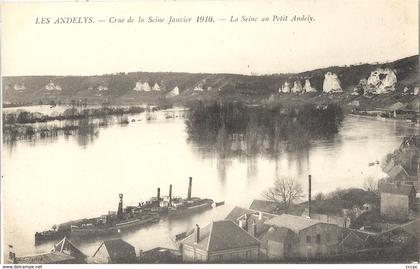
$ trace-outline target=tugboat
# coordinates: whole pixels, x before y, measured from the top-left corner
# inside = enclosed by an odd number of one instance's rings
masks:
[[[199,212],[211,208],[214,202],[212,199],[193,197],[191,196],[192,192],[192,177],[189,177],[189,182],[187,198],[183,199],[179,197],[172,198],[172,185],[170,185],[170,192],[169,199],[167,202],[168,215],[171,216],[181,214],[185,214]]]

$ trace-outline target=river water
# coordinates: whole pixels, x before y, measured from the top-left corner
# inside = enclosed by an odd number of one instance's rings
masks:
[[[190,142],[181,111],[176,111],[169,115],[180,115],[167,119],[165,112],[157,112],[154,119],[147,121],[144,114],[129,116],[130,122],[127,126],[111,125],[83,139],[76,135],[33,141],[19,141],[11,145],[3,144],[3,163],[2,172],[4,246],[12,245],[18,256],[45,252],[52,248],[53,242],[34,247],[34,232],[50,228],[54,224],[85,217],[94,217],[117,209],[118,193],[124,193],[124,205],[135,205],[156,195],[156,188],[160,186],[162,195],[168,195],[169,184],[173,184],[173,193],[183,197],[187,195],[188,176],[193,177],[193,196],[206,197],[218,201],[226,201],[224,205],[187,218],[163,219],[157,224],[119,236],[134,246],[137,252],[159,246],[175,247],[174,240],[175,235],[190,229],[197,223],[203,226],[213,220],[223,219],[234,206],[248,207],[253,199],[261,199],[263,191],[269,187],[277,176],[292,176],[298,179],[306,190],[307,175],[311,174],[313,178],[312,193],[329,192],[338,188],[361,187],[367,177],[379,178],[383,176],[379,165],[368,166],[368,162],[381,161],[385,155],[398,147],[404,136],[420,132],[403,122],[387,121],[346,115],[338,134],[333,137],[323,140],[313,141],[309,148],[279,152],[276,156],[261,154],[251,155],[237,154],[223,158],[205,145]],[[73,241],[88,256],[92,256],[103,238],[85,242]]]

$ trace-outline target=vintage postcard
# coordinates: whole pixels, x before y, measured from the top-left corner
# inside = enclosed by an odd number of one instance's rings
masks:
[[[369,264],[409,264],[405,268],[416,269],[420,253],[420,142],[419,3],[415,0],[278,0],[200,1],[122,1],[2,2],[1,7],[1,80],[2,113],[1,188],[1,247],[3,268],[22,268],[16,264],[44,264],[168,264],[191,263]]]

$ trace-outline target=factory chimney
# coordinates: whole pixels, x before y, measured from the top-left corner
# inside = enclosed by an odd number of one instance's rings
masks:
[[[198,243],[200,240],[200,228],[198,224],[196,224],[196,234],[195,243]]]
[[[117,216],[119,220],[123,219],[123,194],[119,194],[119,199],[120,199],[117,212]]]
[[[192,185],[192,177],[189,177],[189,181],[188,194],[187,199],[190,200],[191,200]]]
[[[308,217],[311,218],[311,175],[309,175],[308,178]]]
[[[159,208],[160,204],[160,188],[157,188],[157,205]]]
[[[172,204],[172,184],[170,184],[169,189],[169,204],[167,205],[171,206]]]

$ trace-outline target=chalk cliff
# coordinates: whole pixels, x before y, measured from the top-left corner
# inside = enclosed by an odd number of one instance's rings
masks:
[[[323,92],[328,93],[332,93],[341,92],[344,90],[342,90],[340,81],[338,78],[337,74],[331,72],[327,72],[324,76],[323,88]]]

